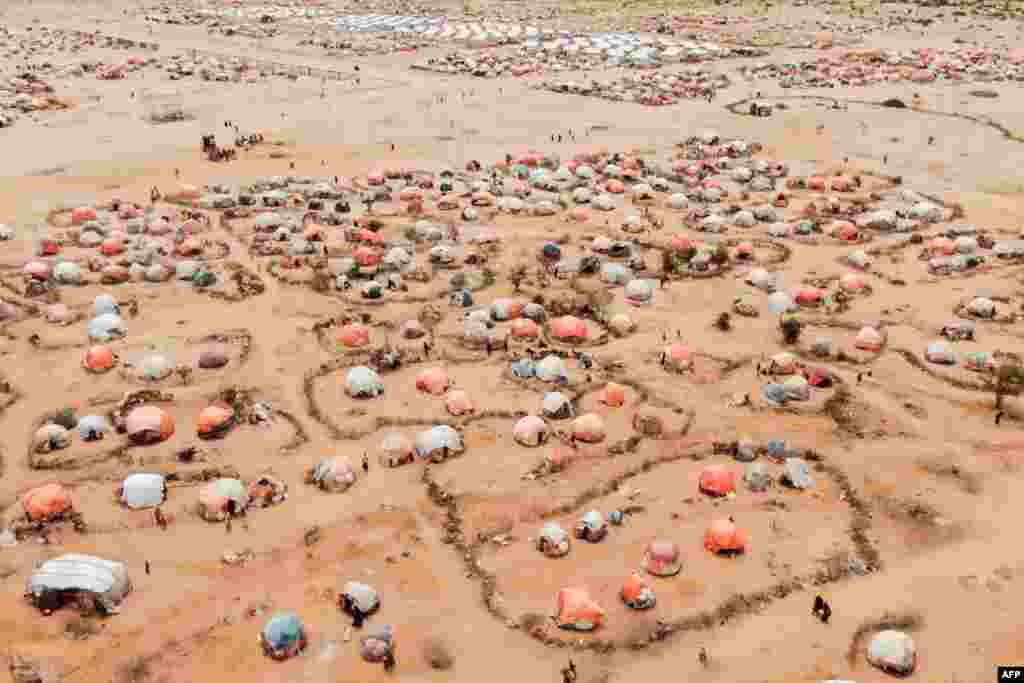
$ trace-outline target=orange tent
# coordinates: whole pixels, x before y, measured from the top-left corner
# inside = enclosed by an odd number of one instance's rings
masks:
[[[621,589],[620,594],[623,601],[628,606],[635,609],[644,609],[655,606],[655,597],[653,591],[647,584],[645,580],[638,574],[634,573],[626,579]]]
[[[621,181],[614,179],[608,181],[606,185],[606,189],[609,193],[614,194],[622,194],[624,191],[624,185]]]
[[[202,241],[196,237],[188,237],[180,243],[177,248],[178,255],[195,255],[202,252]]]
[[[223,404],[215,403],[203,409],[198,418],[197,431],[200,436],[213,436],[222,434],[228,430],[234,422],[234,413],[231,408]]]
[[[604,404],[610,407],[621,407],[625,402],[625,396],[626,390],[625,386],[614,382],[610,382],[605,385],[603,397],[600,399]]]
[[[736,476],[733,471],[722,465],[710,465],[703,470],[700,476],[699,483],[699,488],[701,492],[715,496],[724,496],[734,492],[736,487]]]
[[[22,498],[22,505],[30,521],[44,521],[58,517],[70,511],[73,507],[70,490],[58,483],[51,483],[30,490]]]
[[[432,367],[424,370],[419,373],[415,383],[417,390],[436,395],[440,395],[445,393],[450,385],[450,379],[446,370],[440,367]]]
[[[353,323],[343,326],[338,333],[338,339],[345,347],[352,348],[357,348],[366,346],[370,343],[369,330],[366,326],[358,323]]]
[[[121,254],[124,250],[124,245],[120,239],[112,238],[108,238],[101,243],[100,248],[101,253],[107,256],[113,256]]]
[[[735,247],[735,252],[738,257],[748,258],[754,256],[754,245],[749,242],[741,242]]]
[[[558,622],[560,627],[565,628],[584,631],[594,630],[604,622],[605,612],[590,596],[586,589],[575,587],[560,589],[558,596]]]
[[[692,241],[684,235],[680,235],[676,234],[671,238],[670,245],[673,250],[680,251],[685,251],[693,246]]]
[[[114,365],[114,355],[110,348],[106,346],[92,346],[86,353],[82,362],[84,367],[88,370],[94,372],[104,372],[111,369]]]
[[[707,550],[717,553],[728,552],[737,553],[745,551],[748,542],[745,534],[730,519],[720,519],[713,522],[705,532],[704,545]]]
[[[813,176],[808,179],[807,184],[808,189],[819,192],[824,192],[826,188],[826,181],[824,177],[820,176]]]
[[[572,424],[572,434],[575,439],[587,443],[597,443],[603,441],[606,435],[606,429],[603,420],[597,415],[593,413],[587,413],[575,419]]]
[[[353,256],[359,265],[365,267],[371,267],[380,263],[382,257],[378,251],[362,245],[355,250]]]

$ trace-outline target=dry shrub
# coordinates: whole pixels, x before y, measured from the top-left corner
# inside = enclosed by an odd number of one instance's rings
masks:
[[[548,618],[539,613],[533,612],[526,612],[519,619],[520,626],[525,632],[530,632],[537,628],[541,628],[547,623]]]
[[[450,647],[445,639],[439,636],[434,635],[429,637],[424,644],[424,655],[431,668],[435,670],[446,671],[452,668],[454,664],[454,656],[451,651]]]
[[[65,627],[65,635],[74,640],[84,640],[100,632],[100,628],[93,620],[79,616],[69,621]]]
[[[149,665],[146,659],[140,656],[133,656],[123,667],[121,673],[121,680],[124,683],[142,683],[148,679],[150,674]]]

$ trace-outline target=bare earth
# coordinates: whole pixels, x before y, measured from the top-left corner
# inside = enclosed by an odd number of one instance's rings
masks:
[[[715,96],[656,108],[533,88],[545,76],[480,78],[410,69],[455,47],[439,43],[408,53],[352,55],[297,44],[311,32],[301,18],[283,22],[277,35],[260,39],[146,21],[137,3],[4,2],[0,22],[9,32],[92,31],[160,46],[143,54],[158,61],[193,51],[332,76],[263,76],[246,83],[171,79],[158,64],[112,80],[62,75],[46,79],[69,108],[22,115],[0,134],[0,223],[14,228],[14,239],[0,242],[0,298],[17,312],[0,323],[0,506],[4,526],[17,521],[21,494],[50,481],[68,486],[86,529],[62,520],[20,534],[16,545],[0,548],[0,656],[35,662],[48,681],[489,681],[556,681],[570,656],[582,681],[876,682],[893,678],[866,662],[861,627],[906,621],[917,646],[916,682],[992,681],[996,665],[1022,663],[1024,636],[1014,605],[1024,598],[1024,552],[1017,523],[1024,513],[1024,404],[1009,396],[1000,425],[985,375],[961,367],[971,352],[1024,353],[1024,264],[993,256],[967,272],[934,273],[920,254],[953,225],[969,225],[997,242],[1017,240],[1024,226],[1024,95],[1018,82],[911,82],[800,90],[738,76],[740,64],[815,60],[823,50],[780,47],[762,57],[711,61],[701,66],[731,78]],[[288,256],[289,242],[261,241],[255,211],[234,219],[205,208],[198,255],[219,280],[208,291],[180,281],[103,284],[69,210],[119,200],[149,208],[151,187],[171,196],[184,185],[242,187],[273,176],[342,178],[358,222],[371,225],[361,198],[374,171],[394,168],[429,173],[435,184],[416,217],[398,194],[373,204],[374,228],[389,247],[415,236],[417,220],[462,230],[452,267],[432,269],[429,241],[409,247],[425,282],[405,274],[402,288],[374,301],[326,281],[321,254]],[[784,161],[791,177],[859,177],[863,185],[845,194],[776,184],[774,192],[729,192],[720,206],[764,207],[782,190],[791,196],[773,220],[706,235],[700,217],[669,207],[669,195],[693,189],[675,181],[646,205],[619,194],[610,213],[582,207],[575,221],[553,193],[553,215],[517,215],[485,205],[474,222],[436,206],[439,169],[453,167],[460,208],[493,163],[535,151],[562,159],[619,152],[667,168],[704,131],[761,145],[738,162]],[[549,319],[570,311],[586,319],[593,369],[569,356],[567,386],[513,378],[509,366],[541,343],[511,338],[512,322],[497,321],[493,351],[467,341],[462,308],[449,304],[449,279],[469,254],[484,255],[495,282],[473,293],[475,309],[508,298],[546,303]],[[26,580],[40,562],[73,551],[126,562],[134,587],[117,614],[100,620],[67,608],[45,617],[24,598]],[[142,388],[163,391],[177,431],[161,444],[129,448],[122,433],[91,444],[74,433],[67,449],[35,454],[31,439],[48,415],[74,404],[79,415],[107,413],[124,395]],[[769,224],[796,225],[813,204],[915,205],[904,191],[945,210],[940,221],[914,224],[919,243],[863,227],[853,244],[819,232],[809,237],[770,234]],[[1006,51],[1021,44],[1019,20],[954,15],[953,8],[913,10],[931,26],[866,33],[858,49],[962,48],[966,44]],[[628,305],[622,288],[592,276],[552,278],[539,266],[543,244],[557,240],[565,257],[590,256],[596,235],[635,243],[656,291],[647,306]],[[513,426],[555,389],[575,399],[576,411],[601,416],[608,434],[600,444],[522,446],[513,439]],[[287,500],[236,520],[230,533],[194,512],[204,478],[235,475],[247,484],[270,472],[288,485]],[[765,294],[744,282],[754,266],[778,273],[788,289],[814,284],[834,296],[842,275],[861,276],[868,290],[803,312],[801,340],[786,345]],[[390,623],[397,643],[395,671],[364,661],[336,593],[350,579],[373,585],[384,601],[363,630]],[[749,439],[774,479],[784,466],[762,453],[770,439],[807,452],[815,485],[803,491],[776,486],[755,494],[742,481],[745,466],[721,446]],[[409,438],[439,422],[461,430],[467,451],[443,463],[383,467],[380,444],[391,431]],[[785,350],[836,380],[781,408],[767,403],[757,365]],[[659,603],[647,613],[626,609],[618,592],[655,538],[679,544],[684,568],[675,578],[647,577]],[[120,302],[129,335],[110,343],[123,365],[103,375],[83,370],[94,297],[104,292]],[[234,388],[274,409],[269,425],[240,424],[221,441],[196,439],[199,411]],[[584,512],[636,508],[598,544],[574,540],[569,556],[551,560],[535,548],[541,526],[553,520],[570,532]],[[924,351],[977,295],[995,300],[1003,320],[976,320],[975,340],[950,343],[962,361],[947,367],[925,361]],[[23,270],[44,235],[61,243],[60,257],[81,264],[86,283],[27,292]],[[716,275],[679,272],[657,287],[672,235],[726,247],[730,262]],[[111,493],[133,471],[172,474],[162,531],[149,512],[123,509]],[[255,641],[275,610],[295,610],[310,636],[305,654],[279,663],[265,657]],[[593,634],[559,630],[551,620],[559,589],[584,586],[607,614]],[[346,372],[386,345],[402,352],[403,368],[382,372],[384,395],[360,401],[345,393]],[[136,50],[84,45],[77,53],[10,54],[8,38],[0,66],[5,81],[28,62],[123,61]],[[419,372],[440,366],[475,403],[476,415],[451,416],[444,398],[415,390]],[[357,468],[357,483],[342,494],[304,484],[303,471],[332,455],[345,455]],[[731,514],[751,539],[745,554],[721,559],[702,547],[706,526]],[[266,140],[225,163],[206,161],[198,147],[203,133],[232,145],[227,119]],[[124,361],[158,349],[192,370],[155,381],[139,379]],[[457,14],[463,5],[431,10],[408,3],[342,4],[321,5],[340,14]],[[712,500],[697,490],[700,472],[714,463],[736,471],[736,496]],[[398,330],[429,308],[440,313],[430,354]],[[765,22],[853,21],[822,6],[772,10]],[[636,329],[620,334],[577,305],[597,298],[607,290],[608,310],[627,315]],[[664,347],[683,342],[695,356],[693,372],[670,372],[658,362]],[[322,241],[331,260],[354,252],[343,226],[323,226]],[[758,93],[760,102],[786,105],[761,119],[725,108]],[[338,341],[343,322],[368,326],[370,347],[346,349]],[[878,353],[853,348],[859,329],[880,325],[886,340]],[[198,355],[218,340],[228,349],[226,367],[200,370]],[[646,438],[636,428],[641,416],[660,418],[666,433]],[[637,70],[609,68],[557,78],[612,79]],[[816,593],[835,610],[827,626],[810,615]],[[608,382],[626,386],[625,406],[602,403]],[[182,204],[163,199],[153,207],[180,226]],[[466,243],[478,225],[498,237],[498,247]],[[560,472],[539,466],[555,450],[574,456]],[[439,671],[428,656],[432,644],[449,652],[454,663]],[[850,268],[846,256],[861,248],[872,257],[867,271]],[[179,108],[187,120],[153,125],[148,117]],[[917,93],[919,106],[895,109],[869,105],[894,96],[909,104]],[[811,347],[821,335],[832,338],[833,355],[817,358]],[[68,325],[47,321],[48,305],[66,304]],[[573,350],[541,323],[548,350]],[[734,312],[740,295],[752,297],[758,317]],[[794,95],[849,100],[840,111]],[[519,263],[528,267],[518,293],[508,277]],[[481,10],[511,16],[523,9],[496,3]],[[565,15],[558,25],[586,29],[583,17]],[[905,15],[910,5],[883,5],[885,16]],[[737,259],[741,242],[753,245],[752,262]],[[279,209],[300,223],[307,206]],[[721,312],[731,312],[731,330],[713,325]],[[224,556],[244,551],[249,560],[231,565]],[[471,159],[485,166],[480,174],[463,172]]]

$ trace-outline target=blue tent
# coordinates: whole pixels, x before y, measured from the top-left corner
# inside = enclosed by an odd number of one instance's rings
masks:
[[[268,655],[277,659],[284,659],[295,655],[302,651],[306,644],[306,636],[303,624],[297,615],[291,612],[277,612],[265,625],[261,634],[261,641],[265,651]]]

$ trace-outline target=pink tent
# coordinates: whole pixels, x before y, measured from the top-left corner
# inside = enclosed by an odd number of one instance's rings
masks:
[[[820,303],[824,294],[822,290],[815,287],[806,286],[797,288],[794,294],[794,299],[798,304],[807,305],[812,305]]]
[[[746,258],[752,257],[754,254],[754,245],[749,242],[741,242],[736,246],[735,251],[737,257]]]
[[[49,278],[52,271],[52,264],[45,261],[31,261],[23,267],[23,272],[28,275],[33,279],[38,280],[46,280]]]
[[[834,235],[839,239],[846,241],[856,241],[859,235],[857,228],[852,222],[846,221],[837,221],[834,225]]]
[[[588,338],[588,332],[587,327],[584,321],[574,316],[562,316],[551,321],[551,332],[554,337],[558,339],[563,339],[582,340]]]
[[[858,333],[855,339],[854,346],[858,349],[874,352],[876,353],[880,351],[884,340],[880,332],[874,328],[869,326],[864,326]]]
[[[71,213],[72,224],[77,226],[87,221],[95,221],[97,218],[96,210],[91,207],[85,206],[73,209]]]
[[[808,189],[819,192],[824,192],[826,188],[826,181],[824,177],[820,176],[813,176],[807,179],[807,185]]]
[[[383,171],[379,170],[374,170],[369,173],[367,177],[367,184],[371,186],[376,186],[383,185],[385,179]]]
[[[125,419],[126,430],[129,437],[134,441],[141,443],[153,443],[166,440],[172,436],[175,430],[175,422],[173,416],[156,406],[150,405],[143,405],[132,410]]]
[[[597,415],[593,413],[587,413],[575,419],[572,424],[572,434],[575,439],[587,443],[598,443],[604,440],[606,436],[606,429],[603,420]]]
[[[446,398],[446,408],[450,415],[457,416],[470,415],[476,413],[476,406],[465,391],[455,390],[449,393]]]
[[[955,254],[955,244],[953,240],[943,237],[937,237],[929,242],[928,248],[932,255],[940,255],[949,256]]]
[[[444,368],[438,367],[434,367],[423,370],[416,376],[415,385],[417,390],[435,395],[440,395],[446,392],[451,383],[447,372]]]
[[[610,407],[621,407],[625,402],[625,387],[619,383],[609,382],[605,387],[603,394],[601,398],[601,402]]]
[[[381,254],[375,250],[365,246],[361,246],[356,249],[353,255],[354,258],[359,265],[365,267],[370,267],[375,266],[381,262]]]
[[[616,179],[612,179],[607,182],[606,187],[607,192],[614,194],[622,194],[625,188],[622,182]]]
[[[680,552],[678,546],[674,543],[662,540],[654,540],[645,549],[642,564],[644,570],[653,575],[665,577],[677,575],[681,570],[682,566],[680,559]]]
[[[515,425],[513,429],[513,437],[516,442],[525,446],[538,446],[545,442],[548,436],[548,428],[546,423],[539,417],[533,415],[529,415],[520,419]]]
[[[678,368],[687,368],[692,364],[693,360],[692,353],[686,344],[678,343],[673,343],[664,350],[667,363]]]
[[[680,251],[684,251],[690,249],[693,245],[692,241],[684,235],[673,235],[670,242],[670,245],[673,250]]]
[[[840,280],[840,286],[843,290],[853,292],[860,291],[865,288],[865,283],[862,277],[855,274],[845,274]]]
[[[345,347],[352,348],[358,348],[368,345],[370,341],[369,329],[364,325],[357,323],[352,323],[342,327],[338,333],[338,339]]]
[[[728,519],[720,519],[712,522],[705,532],[704,547],[708,550],[715,553],[728,552],[745,552],[748,542],[745,533],[737,527],[735,523]]]
[[[516,338],[530,339],[538,337],[539,332],[539,326],[533,321],[526,318],[521,318],[516,320],[512,323],[511,332],[512,336]]]

